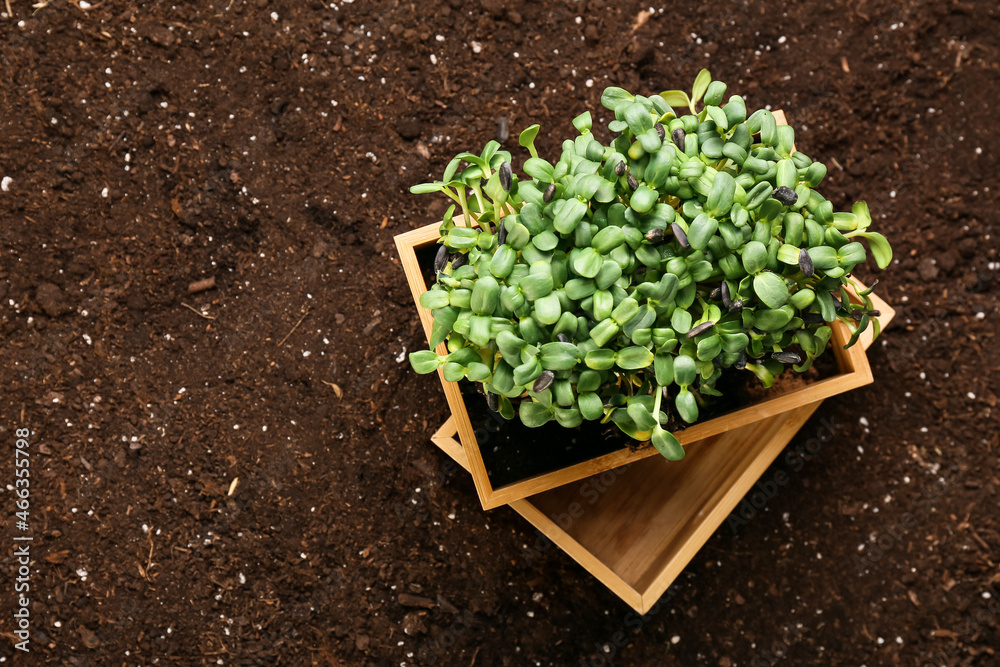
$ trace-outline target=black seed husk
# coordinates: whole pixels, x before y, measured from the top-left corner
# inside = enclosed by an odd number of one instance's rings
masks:
[[[782,352],[778,352],[771,355],[772,358],[782,363],[791,364],[796,364],[801,363],[801,358],[797,353],[784,351]]]
[[[691,329],[686,335],[687,338],[693,338],[709,330],[715,326],[715,321],[708,321],[697,326]]]
[[[678,223],[674,222],[675,223],[671,223],[671,229],[676,239],[680,245],[684,248],[689,248],[690,246],[686,234],[683,230]]]
[[[658,135],[661,141],[663,141],[665,137],[665,130],[664,126],[660,123],[655,123],[654,128]]]
[[[674,144],[683,152],[685,148],[686,135],[683,128],[676,128],[672,133],[672,139]]]
[[[503,162],[499,168],[498,173],[501,186],[505,191],[509,192],[512,184],[512,170],[509,162]]]
[[[616,175],[620,177],[624,175],[626,171],[626,164],[623,160],[616,165],[614,170]]]
[[[874,309],[867,312],[870,318],[871,317],[880,317],[881,314],[879,310]]]
[[[448,259],[448,250],[447,246],[441,245],[435,256],[434,265],[435,273],[442,271],[446,266]]]
[[[488,391],[485,394],[487,405],[490,410],[494,412],[497,412],[499,408],[499,400],[498,395]]]
[[[556,184],[550,184],[545,190],[543,194],[543,202],[547,203],[550,202],[555,193],[556,188]]]
[[[794,190],[786,186],[780,186],[772,191],[772,195],[771,196],[784,206],[788,207],[793,205],[796,203],[798,196]]]
[[[467,259],[467,255],[465,254],[459,253],[452,256],[451,259],[452,268],[456,269],[462,266],[466,263]]]
[[[747,359],[745,351],[741,350],[738,359],[734,363],[734,367],[738,370],[745,370],[747,363]]]
[[[506,241],[507,236],[507,232],[505,224],[502,221],[499,225],[498,234],[498,245],[504,245]]]
[[[710,292],[709,297],[712,300],[717,300],[721,298],[721,287],[717,287]]]
[[[639,184],[637,179],[630,173],[627,178],[627,183],[630,189],[634,191],[638,188]]]
[[[800,316],[805,324],[817,324],[825,322],[825,321],[821,314],[817,313],[810,312],[808,313],[801,313]]]
[[[860,322],[865,313],[861,310],[855,309],[851,309],[851,316],[855,321]]]
[[[732,306],[732,302],[729,288],[727,282],[723,282],[720,287],[721,297],[724,305],[727,309]]]
[[[497,140],[499,143],[504,144],[508,140],[510,135],[509,132],[507,117],[498,117]]]
[[[664,236],[664,230],[660,229],[652,229],[645,234],[646,240],[652,244],[658,244],[663,242]]]
[[[800,269],[805,276],[812,277],[815,273],[814,266],[811,257],[806,249],[804,248],[800,250],[798,261]]]
[[[742,311],[744,305],[742,299],[738,299],[732,302],[728,309],[730,313],[734,313]]]
[[[532,389],[535,393],[541,392],[551,386],[554,380],[554,372],[546,370],[535,380]]]

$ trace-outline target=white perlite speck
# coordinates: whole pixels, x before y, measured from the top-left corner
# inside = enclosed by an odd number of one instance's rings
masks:
[[[6,176],[0,180],[0,189],[5,192],[9,191],[9,187],[13,181],[12,177]]]

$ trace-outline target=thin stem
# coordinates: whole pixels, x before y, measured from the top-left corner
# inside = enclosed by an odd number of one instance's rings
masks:
[[[464,186],[458,190],[459,202],[463,212],[463,220],[466,227],[472,227],[472,217],[468,206],[467,197]]]
[[[660,420],[660,409],[661,403],[663,396],[663,387],[658,384],[656,386],[656,395],[654,401],[653,416],[659,426]]]

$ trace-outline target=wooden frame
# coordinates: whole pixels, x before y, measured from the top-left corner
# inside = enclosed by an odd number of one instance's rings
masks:
[[[639,613],[647,613],[710,537],[726,519],[823,401],[818,401],[712,437],[689,449],[684,460],[673,463],[656,456],[633,463],[627,467],[603,473],[509,503],[511,507]],[[465,447],[456,440],[457,420],[453,415],[433,436],[433,442],[460,465],[471,470]],[[893,308],[873,295],[883,329],[894,316]],[[863,334],[858,347],[867,348],[871,343],[871,329]]]
[[[659,454],[651,445],[635,450],[625,448],[547,473],[496,488],[491,484],[458,384],[445,381],[443,373],[438,371],[482,506],[490,509],[612,469]],[[681,444],[687,446],[824,399],[870,383],[874,380],[862,346],[842,349],[849,336],[846,326],[838,322],[833,325],[832,348],[836,356],[840,373],[802,388],[769,398],[747,407],[691,426],[675,434]],[[416,255],[418,249],[432,245],[439,239],[439,223],[434,223],[397,236],[395,242],[426,335],[429,341],[433,318],[430,311],[419,306],[419,297],[427,288]],[[780,124],[785,124],[784,115],[780,111],[774,112]],[[439,354],[447,354],[443,343],[437,350]]]

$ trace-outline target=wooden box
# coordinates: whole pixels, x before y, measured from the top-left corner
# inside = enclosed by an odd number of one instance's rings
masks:
[[[657,456],[635,461],[623,468],[609,470],[508,504],[640,614],[649,611],[702,546],[740,502],[822,401],[818,401],[710,437],[689,448],[683,461],[671,462]],[[459,464],[472,471],[465,449],[456,439],[458,418],[452,416],[433,436],[434,443]],[[895,312],[882,300],[872,295],[884,329]],[[856,347],[866,349],[871,343],[871,329],[867,330]]]
[[[464,401],[457,383],[447,382],[439,371],[444,390],[483,509],[490,509],[609,470],[651,457],[661,457],[650,444],[637,449],[626,447],[577,463],[501,486],[495,486],[491,480]],[[836,321],[833,325],[831,348],[836,357],[839,373],[797,389],[781,393],[738,410],[693,425],[674,434],[688,450],[690,445],[830,397],[873,382],[872,374],[862,347],[857,345],[846,351],[842,348],[850,336],[846,326]],[[430,311],[419,306],[419,296],[428,290],[417,255],[418,250],[434,246],[439,238],[439,224],[435,223],[397,236],[395,242],[426,336],[430,338],[432,319]],[[779,110],[775,114],[779,124],[785,124],[784,115]],[[443,343],[437,350],[439,354],[447,354]]]

